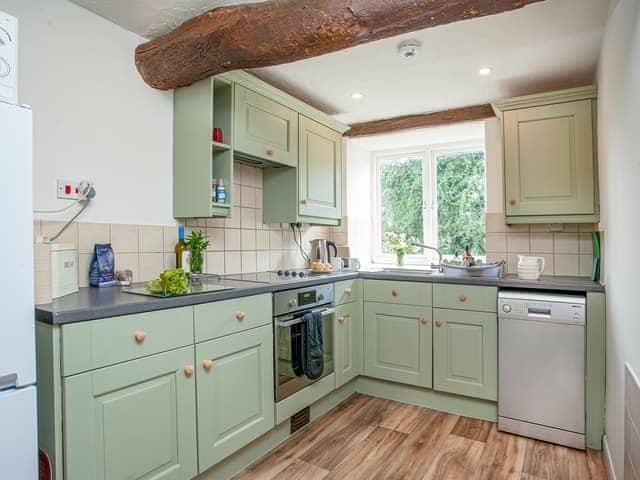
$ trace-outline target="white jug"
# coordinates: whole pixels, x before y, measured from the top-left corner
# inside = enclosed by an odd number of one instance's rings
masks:
[[[542,257],[538,257],[519,255],[518,258],[519,259],[517,269],[519,278],[525,280],[538,280],[545,267],[545,259]]]

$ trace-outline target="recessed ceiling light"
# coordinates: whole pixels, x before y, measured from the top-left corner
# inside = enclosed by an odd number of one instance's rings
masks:
[[[355,92],[351,94],[351,98],[355,100],[359,100],[363,99],[364,95],[363,93],[359,92]]]
[[[486,76],[491,74],[492,72],[492,68],[487,66],[483,67],[480,67],[478,71],[478,74],[482,76]]]

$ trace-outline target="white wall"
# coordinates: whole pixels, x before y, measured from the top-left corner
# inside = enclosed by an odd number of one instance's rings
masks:
[[[172,215],[172,93],[153,90],[142,81],[134,66],[134,48],[145,40],[65,0],[0,0],[0,9],[19,18],[19,101],[34,108],[34,203],[36,209],[56,209],[68,204],[55,198],[56,179],[89,179],[96,182],[97,197],[80,220],[98,222],[152,224],[175,224]]]
[[[600,176],[602,219],[602,226],[605,231],[605,256],[607,263],[605,277],[607,288],[607,402],[606,434],[617,478],[623,479],[624,423],[624,363],[628,362],[636,373],[640,372],[640,317],[637,304],[640,280],[636,258],[637,244],[640,233],[640,188],[640,94],[640,2],[636,0],[620,0],[612,11],[607,23],[599,68],[599,99],[598,103]]]

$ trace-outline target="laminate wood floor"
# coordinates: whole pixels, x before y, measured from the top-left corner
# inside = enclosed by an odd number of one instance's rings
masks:
[[[301,430],[234,477],[235,480],[259,479],[264,480],[378,479],[517,480],[571,480],[608,479],[601,452],[590,450],[584,452],[504,433],[498,432],[495,424],[383,399],[356,394]]]

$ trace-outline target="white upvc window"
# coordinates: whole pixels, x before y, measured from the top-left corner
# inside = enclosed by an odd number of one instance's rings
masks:
[[[401,150],[381,151],[372,153],[372,204],[373,208],[372,237],[372,254],[374,263],[396,263],[396,254],[383,251],[383,235],[387,230],[399,234],[403,233],[419,242],[444,249],[443,253],[447,258],[454,257],[451,232],[444,235],[447,245],[440,245],[439,228],[452,228],[449,221],[440,226],[438,203],[438,190],[444,195],[452,192],[452,188],[462,189],[456,199],[464,198],[462,205],[473,205],[473,220],[465,223],[472,226],[468,242],[476,247],[473,255],[483,257],[485,241],[484,219],[486,191],[484,151],[484,141],[476,141],[426,146]],[[429,265],[438,261],[437,253],[423,249],[405,256],[405,263],[411,265]],[[449,199],[449,208],[453,202],[461,201]],[[472,167],[465,165],[472,159]],[[459,175],[461,184],[455,179]],[[457,185],[451,185],[452,179]]]

